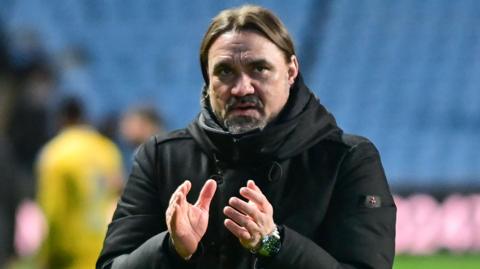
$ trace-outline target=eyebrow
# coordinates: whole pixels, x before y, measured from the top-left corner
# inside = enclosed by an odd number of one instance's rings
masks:
[[[252,66],[268,66],[268,67],[272,66],[268,61],[262,58],[257,59],[247,60],[247,65]]]
[[[262,58],[258,58],[254,59],[247,59],[246,61],[246,65],[251,66],[264,65],[270,67],[272,66],[266,59]],[[224,67],[228,67],[232,65],[232,61],[230,60],[223,60],[218,62],[213,65],[213,70],[217,70],[219,68]]]

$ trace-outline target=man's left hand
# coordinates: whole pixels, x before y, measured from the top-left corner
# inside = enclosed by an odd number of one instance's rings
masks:
[[[242,245],[244,247],[250,250],[255,250],[259,247],[261,239],[275,230],[276,226],[273,219],[273,207],[253,180],[249,180],[246,187],[242,187],[240,190],[240,195],[247,199],[248,203],[236,197],[230,198],[229,205],[224,208],[224,214],[228,217],[224,222],[225,227],[237,237]]]

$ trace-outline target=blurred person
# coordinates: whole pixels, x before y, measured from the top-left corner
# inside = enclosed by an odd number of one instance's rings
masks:
[[[8,256],[12,253],[13,239],[11,236],[13,234],[12,217],[9,211],[11,209],[9,205],[10,199],[6,198],[8,193],[7,192],[11,190],[10,184],[14,181],[9,177],[9,173],[6,173],[7,176],[0,174],[0,198],[0,268],[3,268],[7,260]],[[4,83],[8,71],[8,62],[6,50],[6,46],[2,26],[2,21],[0,18],[0,166],[9,163],[4,158],[9,156],[9,154],[4,153],[5,147],[7,143],[5,144],[3,135],[4,127],[3,120],[5,116],[4,108],[6,104],[4,102],[6,94]]]
[[[200,59],[205,84],[200,115],[186,128],[172,132],[167,137],[151,139],[138,151],[133,168],[108,230],[103,249],[96,268],[226,268],[230,269],[241,268],[392,268],[394,255],[396,207],[389,189],[377,149],[370,141],[362,137],[343,133],[332,116],[305,85],[299,73],[299,67],[291,37],[279,19],[268,9],[249,5],[222,11],[213,19],[201,42]]]
[[[17,181],[19,200],[28,199],[33,199],[35,195],[36,183],[33,173],[34,162],[41,147],[51,138],[50,106],[51,98],[56,89],[57,75],[53,67],[52,62],[42,45],[41,38],[34,29],[23,28],[15,31],[8,35],[7,57],[10,67],[8,89],[5,100],[0,100],[0,105],[7,104],[2,108],[4,115],[3,123],[5,135],[15,155],[16,169],[23,175]]]
[[[0,264],[0,268],[4,268],[9,260],[15,256],[14,245],[15,223],[15,213],[21,199],[19,188],[19,183],[25,180],[25,176],[18,167],[12,146],[7,136],[6,125],[9,115],[12,98],[15,92],[14,85],[13,67],[8,56],[7,43],[7,37],[2,28],[2,21],[0,18],[0,172]]]
[[[38,183],[38,202],[45,215],[48,227],[48,234],[42,245],[39,255],[40,262],[46,268],[92,268],[100,251],[107,224],[111,217],[115,203],[122,186],[122,169],[120,152],[114,144],[83,121],[84,112],[83,107],[77,98],[67,98],[61,104],[58,113],[61,130],[42,150],[37,163]]]
[[[55,84],[56,76],[49,63],[43,60],[39,60],[33,62],[22,70],[16,69],[16,76],[15,95],[12,100],[12,105],[7,125],[7,132],[9,136],[19,160],[29,172],[33,170],[33,164],[39,150],[50,139],[49,130],[49,113],[50,97],[55,89]]]
[[[124,158],[124,164],[127,172],[131,170],[134,160],[135,153],[137,152],[141,144],[145,143],[150,138],[155,135],[163,136],[165,133],[162,119],[154,107],[143,105],[145,106],[135,106],[130,109],[121,117],[119,129],[120,137],[120,141],[126,143],[126,147],[123,147]]]
[[[13,157],[13,153],[7,141],[0,133],[0,215],[0,268],[4,268],[5,264],[15,255],[14,246],[15,214],[19,201],[18,189],[17,182],[19,177]]]
[[[131,147],[136,148],[145,142],[154,135],[160,135],[164,133],[163,121],[159,115],[154,107],[146,106],[139,106],[131,109],[126,112],[121,119],[120,126],[120,132],[122,137]]]

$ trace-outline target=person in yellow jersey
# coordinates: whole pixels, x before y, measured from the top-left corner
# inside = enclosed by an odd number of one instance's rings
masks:
[[[48,224],[48,233],[39,252],[38,259],[44,268],[94,268],[96,260],[101,249],[107,226],[113,212],[115,204],[123,184],[122,177],[122,165],[120,152],[113,142],[100,134],[92,127],[83,122],[83,108],[80,102],[74,98],[68,98],[60,105],[59,118],[61,127],[60,131],[42,150],[37,161],[38,185],[37,200],[44,213]]]

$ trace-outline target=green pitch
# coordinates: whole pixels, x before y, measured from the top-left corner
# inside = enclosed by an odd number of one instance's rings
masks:
[[[399,255],[395,257],[395,261],[393,269],[480,269],[480,252],[476,255],[472,254],[466,254],[458,255],[447,253],[443,253],[430,256],[415,256]],[[13,263],[6,268],[10,269],[38,269],[39,267],[30,259],[24,259]]]
[[[395,257],[394,269],[480,269],[480,253],[476,255],[472,254],[460,254],[458,255],[446,253],[447,254],[438,254],[430,256],[413,256],[399,255]]]

